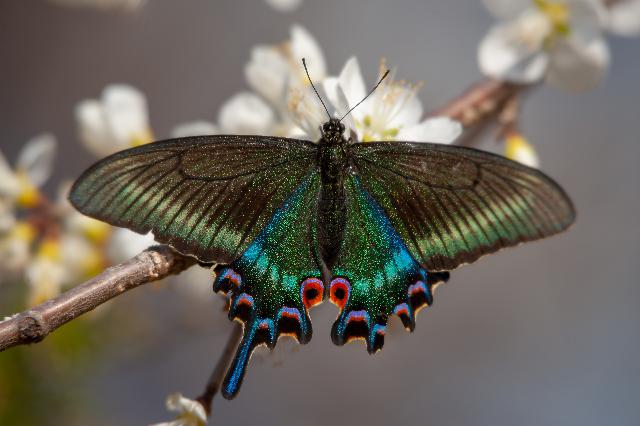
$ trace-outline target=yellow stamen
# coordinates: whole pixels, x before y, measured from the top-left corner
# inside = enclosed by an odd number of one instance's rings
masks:
[[[21,240],[25,242],[29,243],[33,242],[37,235],[36,229],[30,224],[26,222],[17,222],[11,230],[11,237]]]
[[[50,238],[45,240],[41,242],[38,248],[38,255],[51,260],[59,260],[61,256],[60,244],[58,240]]]
[[[523,135],[517,132],[513,132],[506,137],[505,144],[505,156],[510,159],[532,167],[538,167],[538,158],[535,149]]]
[[[143,132],[135,134],[131,139],[130,143],[132,147],[144,145],[153,142],[154,138],[153,134],[150,128],[146,128]]]
[[[17,204],[21,207],[26,208],[32,208],[36,206],[41,200],[41,196],[40,192],[36,186],[31,182],[26,171],[18,170],[17,172],[17,176],[20,187],[20,190],[16,199]]]
[[[84,222],[82,228],[85,236],[92,242],[97,244],[101,244],[107,240],[111,233],[111,227],[107,224],[103,222],[90,218],[86,218],[86,222]]]
[[[547,18],[551,23],[554,34],[565,36],[570,32],[570,28],[569,17],[570,19],[569,9],[565,3],[547,0],[534,0],[534,3],[538,8]]]
[[[389,128],[391,129],[386,129],[382,132],[382,136],[385,138],[394,138],[398,136],[399,130],[398,128]]]

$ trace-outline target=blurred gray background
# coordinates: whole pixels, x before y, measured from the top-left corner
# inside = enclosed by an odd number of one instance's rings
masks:
[[[525,103],[523,129],[539,151],[543,169],[561,183],[573,197],[578,213],[577,225],[563,235],[499,253],[453,272],[450,282],[438,290],[434,306],[421,312],[414,334],[405,333],[396,318],[382,352],[370,357],[360,342],[340,348],[331,344],[329,332],[337,310],[328,302],[313,310],[314,339],[300,348],[284,339],[272,355],[263,350],[254,358],[239,396],[234,401],[214,400],[214,424],[312,425],[389,424],[477,425],[640,425],[640,287],[638,283],[640,189],[638,120],[640,41],[610,38],[613,65],[603,86],[581,96],[544,88],[533,93]],[[13,160],[25,140],[42,131],[53,131],[61,144],[53,182],[75,177],[94,160],[77,140],[72,112],[77,100],[98,96],[107,83],[128,82],[148,95],[152,125],[158,138],[166,137],[175,124],[195,119],[215,120],[220,106],[229,96],[246,87],[242,71],[252,45],[284,41],[292,23],[300,23],[314,34],[326,52],[330,72],[337,73],[347,58],[357,54],[369,82],[376,76],[380,56],[399,69],[398,77],[426,82],[420,94],[427,111],[439,106],[481,77],[476,66],[476,46],[493,21],[479,1],[371,0],[306,0],[294,14],[277,13],[260,0],[152,0],[134,16],[70,9],[35,0],[0,0],[0,150]],[[200,392],[231,329],[217,297],[203,300],[181,296],[172,285],[143,287],[110,303],[140,306],[161,332],[136,334],[138,315],[118,331],[140,345],[108,346],[104,358],[82,385],[95,404],[95,424],[140,425],[172,418],[164,409],[165,396],[177,390],[193,397]]]

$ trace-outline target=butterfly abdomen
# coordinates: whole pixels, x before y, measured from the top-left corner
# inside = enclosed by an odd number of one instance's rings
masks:
[[[319,163],[321,179],[321,186],[318,201],[318,240],[320,256],[325,266],[329,269],[333,268],[339,254],[339,250],[343,239],[347,213],[345,199],[345,180],[348,168],[348,158],[343,145],[334,145],[332,146],[322,146],[319,150]]]

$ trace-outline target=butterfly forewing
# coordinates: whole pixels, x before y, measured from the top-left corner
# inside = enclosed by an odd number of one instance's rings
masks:
[[[183,138],[153,143],[115,154],[101,161],[85,172],[72,188],[70,200],[82,213],[117,226],[126,227],[140,233],[152,231],[157,241],[172,245],[181,252],[193,255],[203,262],[229,263],[239,257],[268,222],[277,209],[315,166],[316,146],[303,141],[259,136],[204,136]]]
[[[429,271],[451,270],[463,263],[472,262],[482,255],[505,247],[555,234],[565,229],[574,221],[575,213],[570,200],[558,185],[541,172],[495,155],[473,149],[436,144],[400,142],[356,144],[351,147],[353,163],[365,189],[381,204],[396,230],[400,234],[414,257]]]

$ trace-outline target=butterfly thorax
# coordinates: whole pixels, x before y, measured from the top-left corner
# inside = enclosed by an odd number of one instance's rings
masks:
[[[349,167],[348,142],[344,137],[344,125],[336,119],[333,119],[323,125],[323,137],[319,140],[318,161],[321,178],[321,187],[318,202],[318,242],[321,258],[325,266],[331,270],[338,256],[343,237],[346,220],[345,181]]]

